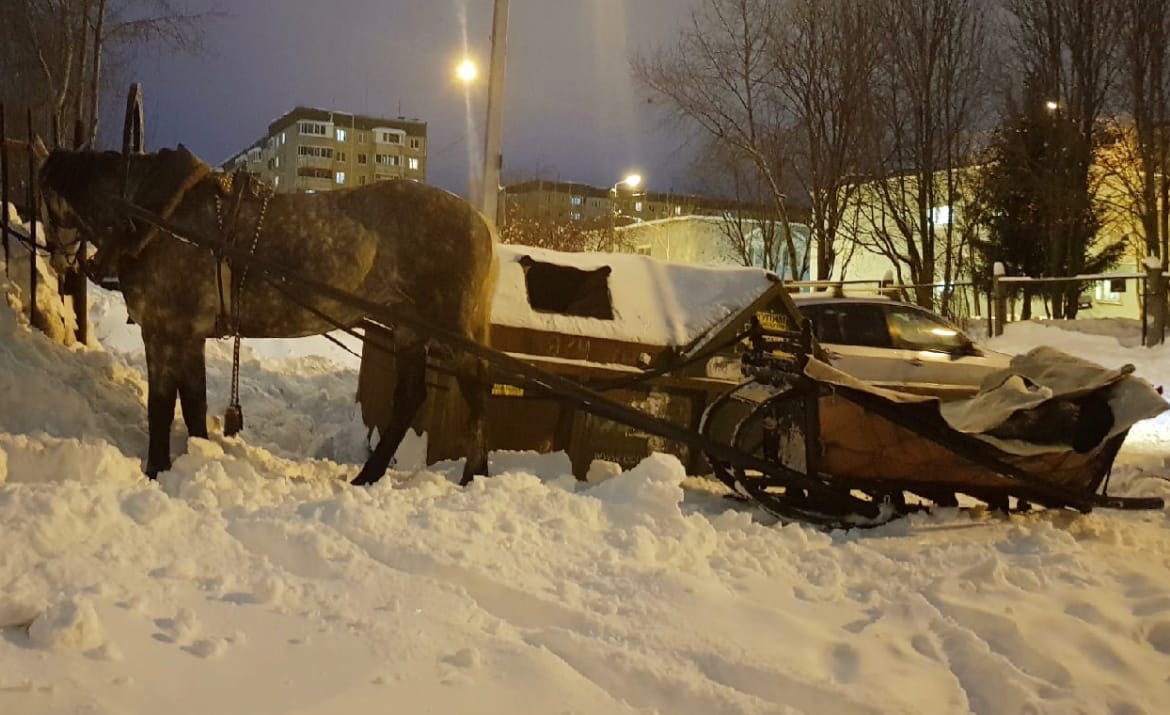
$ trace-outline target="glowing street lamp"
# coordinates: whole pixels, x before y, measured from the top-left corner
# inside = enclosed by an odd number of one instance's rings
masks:
[[[463,60],[456,68],[456,76],[462,81],[466,83],[472,82],[478,78],[478,68],[472,59],[468,58]]]
[[[630,173],[616,183],[610,188],[613,195],[611,202],[610,219],[610,252],[616,251],[616,217],[618,209],[618,188],[623,185],[631,189],[635,189],[642,183],[642,175],[635,173]]]
[[[1045,103],[1045,108],[1050,112],[1055,112],[1059,107],[1059,103],[1054,100],[1047,100]]]
[[[631,173],[614,185],[613,190],[616,193],[618,186],[624,184],[630,188],[634,189],[641,184],[642,179],[641,175],[635,173]]]

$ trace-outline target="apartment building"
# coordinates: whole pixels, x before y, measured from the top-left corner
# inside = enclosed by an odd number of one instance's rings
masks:
[[[279,193],[308,193],[353,187],[391,179],[426,180],[427,124],[417,119],[371,117],[315,108],[297,107],[271,123],[265,136],[223,163],[222,168],[229,171],[244,169],[263,179]]]
[[[570,222],[594,223],[614,218],[621,224],[636,223],[683,216],[722,216],[732,211],[756,218],[766,218],[774,214],[774,210],[758,205],[693,195],[642,191],[621,185],[617,189],[601,188],[579,183],[541,180],[537,179],[509,185],[504,189],[501,220],[505,222],[509,216],[520,216],[557,223]]]

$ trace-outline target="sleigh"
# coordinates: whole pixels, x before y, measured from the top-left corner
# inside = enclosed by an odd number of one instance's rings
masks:
[[[1045,347],[1014,359],[1011,368],[991,377],[973,398],[953,402],[869,386],[819,360],[809,332],[766,330],[758,326],[743,360],[744,381],[717,398],[704,413],[701,432],[707,438],[781,466],[781,476],[745,469],[717,458],[710,460],[715,475],[735,492],[779,516],[834,526],[856,526],[881,523],[896,515],[933,505],[954,506],[972,499],[1003,510],[1040,505],[1088,512],[1093,508],[1162,509],[1162,499],[1108,496],[1107,481],[1115,458],[1132,425],[1168,409],[1158,390],[1132,375],[1132,365],[1113,371]],[[815,481],[817,490],[794,484],[785,472]]]

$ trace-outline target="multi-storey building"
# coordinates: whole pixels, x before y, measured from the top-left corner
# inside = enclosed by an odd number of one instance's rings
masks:
[[[766,218],[776,213],[769,207],[721,199],[692,195],[641,191],[620,185],[616,188],[600,188],[580,183],[538,180],[531,180],[504,187],[503,221],[512,216],[520,216],[553,222],[586,222],[606,221],[612,218],[623,224],[683,216],[725,216],[729,211],[756,218]]]
[[[244,169],[266,181],[279,193],[309,193],[364,185],[378,181],[403,178],[422,182],[426,179],[427,127],[425,122],[403,118],[391,119],[358,115],[313,108],[298,107],[269,124],[267,135],[222,164],[225,170]]]

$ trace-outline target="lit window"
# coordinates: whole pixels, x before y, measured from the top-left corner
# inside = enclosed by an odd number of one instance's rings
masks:
[[[275,176],[273,179],[273,186],[275,187],[279,187],[280,180],[280,176]]]
[[[682,214],[682,207],[680,206],[676,206],[674,210],[674,215],[678,216]]]
[[[581,212],[577,211],[571,211],[569,215],[570,220],[577,221],[581,220],[582,216]]]
[[[932,209],[932,221],[935,226],[945,226],[951,223],[951,206],[940,206]]]
[[[306,156],[320,158],[332,159],[334,154],[332,147],[322,147],[307,145],[298,146],[298,154],[301,156]]]
[[[412,158],[414,157],[408,159],[408,163],[409,169],[414,170],[418,170],[420,165],[418,158]]]
[[[336,137],[337,141],[341,142],[345,142],[347,137],[347,131],[343,128],[336,128]]]
[[[643,203],[642,201],[639,201],[635,202],[635,211],[638,212],[642,212],[643,208]]]
[[[280,141],[281,145],[284,145],[286,141],[286,133],[282,132],[280,136]]]
[[[1122,279],[1111,279],[1107,282],[1103,281],[1096,282],[1094,286],[1094,292],[1096,300],[1103,303],[1119,304],[1123,301],[1121,293],[1125,292],[1125,281]]]
[[[578,206],[582,205],[582,196],[572,196],[570,199],[570,204],[573,206]]]
[[[345,184],[346,180],[346,174],[343,170],[336,173],[336,183],[340,185]]]

